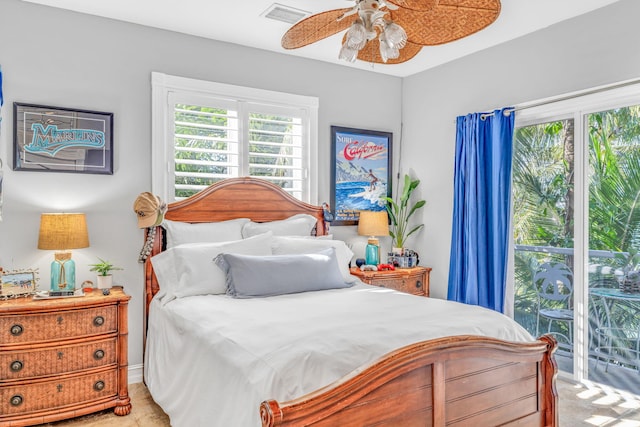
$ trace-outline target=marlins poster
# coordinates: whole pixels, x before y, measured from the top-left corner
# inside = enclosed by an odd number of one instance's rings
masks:
[[[386,209],[383,197],[391,195],[391,160],[392,134],[387,132],[364,130],[331,126],[332,140],[332,208],[334,212],[334,218],[333,225],[342,225],[357,224],[360,210],[378,211]]]

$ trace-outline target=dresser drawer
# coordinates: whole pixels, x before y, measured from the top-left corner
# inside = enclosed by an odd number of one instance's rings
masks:
[[[114,369],[65,379],[55,379],[44,382],[34,382],[29,384],[4,387],[0,388],[0,425],[4,417],[18,414],[23,415],[38,411],[57,409],[70,405],[93,401],[117,395],[117,370],[114,366]]]
[[[422,275],[418,276],[411,276],[400,278],[376,278],[374,285],[396,290],[407,293],[419,295],[425,295],[425,290]]]
[[[4,381],[47,376],[57,374],[75,372],[117,363],[116,343],[117,337],[109,339],[74,345],[60,346],[34,350],[21,350],[0,352],[0,381]]]
[[[52,313],[15,315],[0,317],[0,343],[9,345],[21,343],[53,341],[63,339],[109,333],[117,331],[117,311],[115,305],[100,307],[93,307],[85,309],[62,311]]]

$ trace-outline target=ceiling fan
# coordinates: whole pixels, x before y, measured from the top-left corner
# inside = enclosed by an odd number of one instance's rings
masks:
[[[500,0],[348,0],[355,1],[355,7],[325,11],[306,18],[295,24],[284,35],[280,44],[286,49],[294,49],[306,46],[345,30],[339,57],[353,63],[356,59],[374,63],[396,64],[410,60],[425,46],[444,44],[470,35],[486,27],[495,21],[500,13],[501,5]]]

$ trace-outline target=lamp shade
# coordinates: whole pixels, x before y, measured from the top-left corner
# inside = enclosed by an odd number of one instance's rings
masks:
[[[38,249],[49,250],[66,250],[90,247],[85,214],[81,213],[43,213],[41,216],[38,245]]]
[[[386,211],[360,211],[358,226],[358,234],[366,236],[384,236],[389,235],[388,215]]]

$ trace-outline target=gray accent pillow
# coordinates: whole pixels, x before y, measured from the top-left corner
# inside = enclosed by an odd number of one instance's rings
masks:
[[[346,283],[339,269],[335,248],[329,248],[316,253],[289,255],[257,256],[226,253],[222,253],[215,257],[214,261],[222,271],[226,272],[227,294],[235,298],[245,298],[271,296],[312,291],[351,287],[353,284]]]

